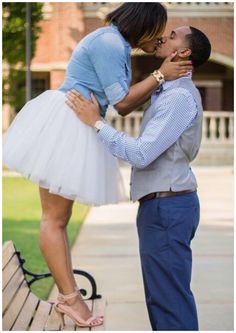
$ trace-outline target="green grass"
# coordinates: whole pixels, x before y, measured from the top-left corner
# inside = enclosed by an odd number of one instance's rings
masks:
[[[26,261],[25,267],[32,272],[36,273],[49,272],[45,261],[41,254],[38,244],[39,228],[41,213],[40,201],[39,200],[38,186],[25,179],[18,177],[3,177],[2,187],[3,201],[3,243],[7,240],[12,240]],[[73,244],[79,231],[81,225],[89,209],[87,206],[75,203],[73,210],[73,214],[67,229],[70,245]],[[52,278],[48,278],[37,282],[32,285],[32,288],[36,295],[43,299],[47,299],[53,284]]]

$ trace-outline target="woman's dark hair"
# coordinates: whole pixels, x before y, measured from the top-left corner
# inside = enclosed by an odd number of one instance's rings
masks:
[[[154,2],[152,3],[146,3],[125,3],[110,13],[106,16],[105,21],[108,24],[112,23],[116,25],[123,36],[133,47],[141,47],[143,43],[145,43],[153,39],[160,37],[164,30],[167,20],[167,14],[166,10],[161,3]]]
[[[190,27],[192,33],[186,36],[189,44],[189,48],[190,48],[192,52],[189,58],[193,63],[193,65],[195,68],[201,65],[206,62],[209,58],[211,53],[211,45],[209,40],[205,34],[201,31],[191,26]]]

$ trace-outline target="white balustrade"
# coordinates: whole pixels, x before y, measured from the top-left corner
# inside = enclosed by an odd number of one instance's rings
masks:
[[[203,134],[203,141],[207,142],[216,143],[233,143],[234,131],[234,114],[233,112],[223,111],[204,111],[203,127],[205,127],[205,131]]]
[[[229,111],[204,111],[203,114],[202,143],[223,144],[233,144],[234,138],[234,113]],[[117,130],[125,132],[134,137],[138,137],[143,114],[143,111],[135,111],[125,117],[121,117],[115,112],[108,112],[106,118]],[[9,112],[9,111],[5,106],[3,109],[3,132],[5,132],[9,126],[12,120],[13,111]]]
[[[216,143],[228,143],[232,144],[234,135],[234,113],[226,111],[204,111],[203,123],[202,140],[203,142]],[[140,125],[142,118],[143,112],[135,111],[125,117],[122,117],[117,114],[108,114],[107,119],[117,130],[125,132],[132,136],[136,137],[139,135]]]

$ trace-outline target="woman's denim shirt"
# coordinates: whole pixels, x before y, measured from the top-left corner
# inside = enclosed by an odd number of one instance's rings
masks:
[[[64,82],[59,88],[60,91],[67,92],[68,90],[75,89],[88,99],[91,100],[90,93],[94,93],[100,105],[100,113],[104,118],[108,104],[114,105],[121,101],[128,93],[131,80],[131,56],[130,58],[131,49],[130,45],[121,34],[116,26],[112,25],[100,28],[91,33],[81,40],[73,52],[66,71],[66,77]]]

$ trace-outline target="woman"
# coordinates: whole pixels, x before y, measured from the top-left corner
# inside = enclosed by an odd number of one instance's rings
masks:
[[[164,30],[167,18],[166,11],[160,3],[125,3],[106,17],[106,27],[98,29],[87,36],[80,42],[73,53],[68,66],[65,81],[58,90],[48,90],[26,104],[16,117],[7,134],[5,140],[3,161],[5,165],[12,169],[20,172],[29,179],[39,184],[40,195],[42,208],[42,219],[40,229],[40,248],[60,292],[55,308],[60,315],[63,324],[64,314],[68,315],[77,325],[87,327],[101,325],[103,321],[101,315],[95,318],[91,317],[91,313],[83,301],[73,275],[66,228],[70,218],[74,200],[94,205],[98,205],[117,202],[122,197],[117,162],[103,147],[97,138],[95,132],[80,122],[65,103],[66,99],[65,92],[75,89],[89,99],[91,90],[99,101],[101,116],[105,116],[106,108],[108,104],[114,105],[120,114],[126,114],[143,102],[157,88],[161,81],[160,75],[151,76],[143,81],[129,88],[131,80],[131,61],[130,57],[131,47],[138,47],[147,52],[151,53],[155,51],[157,40]],[[186,74],[191,67],[189,62],[176,65],[169,59],[159,68],[167,81]]]

